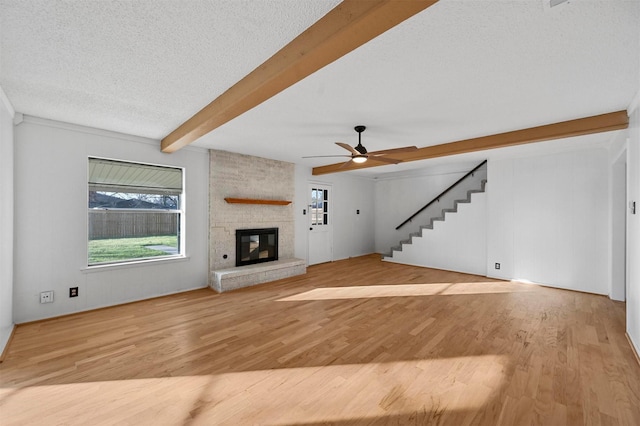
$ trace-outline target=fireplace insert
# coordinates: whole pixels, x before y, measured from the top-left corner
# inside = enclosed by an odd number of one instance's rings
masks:
[[[258,263],[278,260],[278,228],[264,228],[260,229],[240,229],[236,230],[236,266],[240,266]]]

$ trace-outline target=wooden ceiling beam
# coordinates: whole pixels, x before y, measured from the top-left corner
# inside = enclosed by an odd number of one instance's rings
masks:
[[[216,128],[249,110],[320,69],[437,2],[437,0],[345,0],[337,6],[257,68],[164,138],[161,143],[161,150],[168,153],[173,152],[187,145]]]
[[[421,148],[416,151],[394,155],[394,157],[405,162],[416,161],[439,157],[492,149],[570,137],[624,129],[628,127],[629,120],[626,110],[535,127],[493,135],[469,139]],[[313,168],[312,175],[318,175],[381,166],[387,164],[373,161],[370,159],[364,163],[357,164],[352,162],[346,166],[342,162]]]

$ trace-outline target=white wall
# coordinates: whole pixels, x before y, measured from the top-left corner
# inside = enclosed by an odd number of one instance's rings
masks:
[[[172,154],[163,154],[156,141],[35,118],[25,117],[25,121],[15,128],[15,173],[14,322],[20,323],[207,286],[208,254],[208,151],[191,148],[184,149]],[[186,259],[152,262],[87,271],[87,159],[91,156],[185,167]],[[46,290],[55,290],[54,304],[39,304],[39,293]],[[79,298],[68,298],[69,287],[79,286]]]
[[[4,350],[13,328],[13,243],[14,191],[13,187],[14,159],[14,148],[13,125],[14,109],[0,86],[0,354]]]
[[[627,334],[635,347],[636,353],[640,354],[640,108],[639,103],[640,91],[635,98],[635,102],[630,109],[629,141],[627,148],[627,178],[628,200],[636,202],[636,213],[632,214],[627,209],[627,269]]]
[[[308,260],[308,243],[309,215],[303,215],[303,208],[308,210],[308,183],[319,183],[332,185],[333,201],[332,209],[333,221],[333,260],[337,260],[369,254],[375,251],[374,242],[374,183],[372,179],[357,177],[342,173],[315,176],[311,175],[311,168],[295,165],[295,194],[294,205],[295,227],[295,257]],[[356,214],[356,210],[360,210],[360,214]]]
[[[488,177],[490,188],[488,195],[488,217],[487,268],[489,277],[508,279],[521,279],[552,286],[600,294],[608,294],[609,288],[609,175],[608,152],[603,148],[591,148],[578,151],[558,153],[552,155],[494,160],[489,160]],[[495,262],[501,263],[501,270],[494,270]]]

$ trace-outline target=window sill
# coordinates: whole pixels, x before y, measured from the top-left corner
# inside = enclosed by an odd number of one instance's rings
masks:
[[[81,273],[88,273],[101,272],[113,270],[139,267],[144,266],[149,266],[157,264],[188,261],[191,258],[187,256],[172,256],[170,257],[166,257],[150,259],[128,261],[125,261],[118,263],[105,264],[89,266],[81,269]]]

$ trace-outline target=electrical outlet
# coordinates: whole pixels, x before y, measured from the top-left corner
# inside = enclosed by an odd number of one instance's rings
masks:
[[[55,292],[51,291],[40,292],[40,302],[41,304],[48,303],[52,303],[54,300],[54,293]]]
[[[501,266],[501,264],[499,263],[495,263],[495,268],[496,270],[500,270]]]
[[[70,288],[69,289],[69,297],[78,297],[78,287],[72,287]]]

